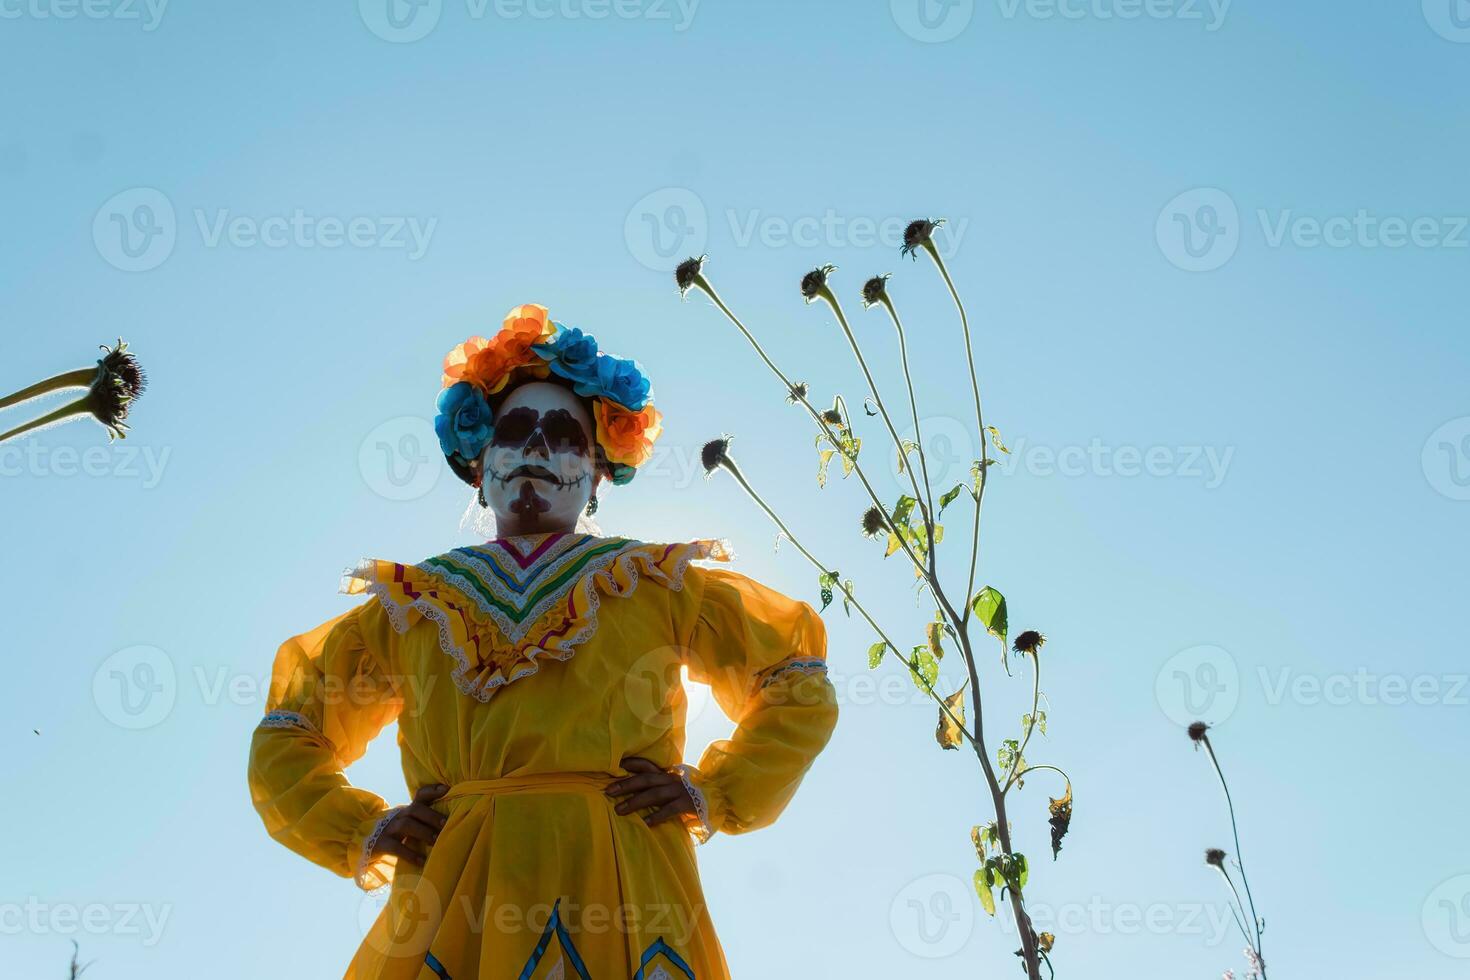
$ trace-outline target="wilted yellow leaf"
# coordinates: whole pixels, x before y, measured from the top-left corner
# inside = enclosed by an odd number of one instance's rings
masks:
[[[948,711],[941,709],[939,713],[939,721],[936,733],[937,741],[943,749],[959,749],[963,737],[961,729],[964,719],[963,695],[968,684],[968,679],[955,693],[944,699],[944,704]]]

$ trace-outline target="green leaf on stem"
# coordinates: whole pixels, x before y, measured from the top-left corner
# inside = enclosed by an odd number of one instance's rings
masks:
[[[840,440],[841,456],[844,478],[852,474],[854,467],[854,461],[860,452],[861,440],[846,430],[842,434]]]
[[[1026,770],[1026,764],[1024,759],[1020,754],[1020,745],[1018,739],[1005,739],[997,750],[997,763],[1000,770],[1004,773],[1010,773],[1013,769],[1016,771],[1015,784],[1018,788],[1023,788],[1022,777]]]
[[[819,585],[822,602],[821,610],[825,610],[831,603],[834,597],[833,588],[838,580],[838,572],[825,572],[819,576]]]
[[[1034,723],[1035,727],[1042,735],[1046,735],[1046,727],[1047,719],[1045,710],[1039,710],[1035,713],[1034,720],[1031,714],[1025,714],[1022,718],[1022,727],[1023,733],[1029,730]]]
[[[851,617],[851,603],[854,584],[850,579],[842,583],[842,588],[844,596],[843,601],[844,611],[847,616]]]
[[[973,497],[978,497],[983,482],[989,466],[994,464],[995,460],[988,458],[981,461],[975,461],[971,468],[971,493]]]
[[[830,449],[823,449],[819,451],[819,465],[817,477],[817,481],[819,488],[825,488],[828,477],[828,472],[830,461],[837,451]]]
[[[954,501],[966,489],[964,483],[956,484],[956,485],[941,495],[939,502],[939,516],[941,516],[948,505]]]
[[[906,495],[901,495],[895,505],[891,514],[892,523],[899,527],[908,527],[914,507],[917,505],[917,500],[913,497]]]
[[[996,449],[1005,454],[1010,454],[1010,450],[1004,445],[998,428],[994,426],[987,426],[987,431],[990,435],[992,443]]]
[[[996,914],[995,898],[988,880],[989,876],[987,869],[980,869],[975,872],[974,879],[974,885],[982,905],[988,914],[992,916]]]
[[[868,650],[868,665],[870,669],[876,669],[881,663],[889,645],[884,641],[880,641],[870,646]]]
[[[991,635],[996,636],[1001,643],[1004,661],[1008,634],[1008,615],[1006,599],[999,591],[990,586],[986,586],[972,599],[971,606],[979,621]]]
[[[911,676],[915,684],[921,689],[928,691],[938,681],[939,666],[937,661],[928,650],[926,646],[921,645],[913,648],[911,658]]]

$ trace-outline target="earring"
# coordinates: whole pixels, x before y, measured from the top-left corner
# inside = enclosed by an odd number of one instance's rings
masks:
[[[488,509],[488,504],[484,495],[483,486],[482,482],[477,488],[477,498],[480,506],[484,509]]]
[[[597,513],[599,502],[595,492],[588,502],[585,512],[588,517],[591,517]]]

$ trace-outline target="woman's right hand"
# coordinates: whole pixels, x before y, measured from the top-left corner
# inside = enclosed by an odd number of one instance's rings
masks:
[[[373,855],[391,855],[416,867],[421,867],[435,841],[447,822],[447,818],[432,808],[431,804],[445,795],[450,787],[441,784],[423,786],[416,792],[411,803],[399,811],[388,821],[373,850]]]

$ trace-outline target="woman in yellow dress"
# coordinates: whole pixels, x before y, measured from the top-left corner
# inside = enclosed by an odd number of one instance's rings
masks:
[[[833,729],[838,709],[825,670],[825,631],[813,609],[724,568],[695,564],[729,559],[722,542],[646,543],[587,531],[600,482],[627,483],[650,456],[661,418],[635,363],[601,352],[592,337],[550,320],[544,307],[521,306],[493,339],[473,338],[447,357],[436,428],[449,463],[496,521],[496,539],[408,565],[371,560],[347,575],[343,589],[368,601],[282,646],[276,658],[267,713],[253,735],[248,773],[253,801],[272,838],[369,890],[390,886],[387,903],[345,973],[348,980],[625,980],[719,980],[729,975],[701,890],[693,846],[717,832],[742,833],[767,825],[780,814]],[[396,807],[350,784],[342,772],[383,728],[395,720],[410,803]],[[697,767],[684,765],[685,674],[710,688],[738,729],[705,750]]]

